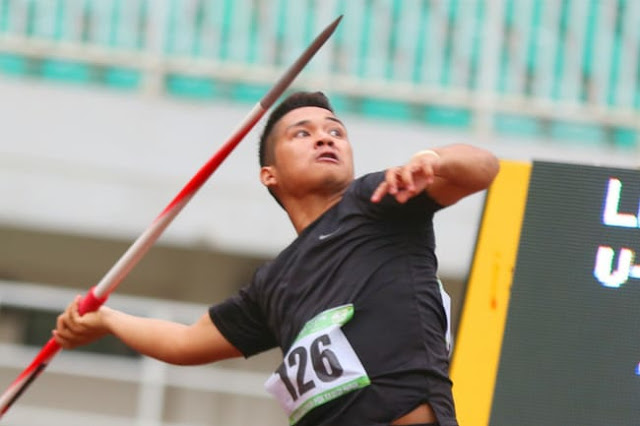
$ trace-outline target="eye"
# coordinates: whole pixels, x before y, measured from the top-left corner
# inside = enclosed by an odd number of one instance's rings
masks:
[[[299,138],[306,137],[310,135],[308,131],[303,129],[301,129],[296,131],[295,130],[294,136],[295,138]]]
[[[341,129],[337,128],[332,128],[334,129],[330,129],[329,132],[330,135],[336,137],[342,137],[343,135],[343,133]]]

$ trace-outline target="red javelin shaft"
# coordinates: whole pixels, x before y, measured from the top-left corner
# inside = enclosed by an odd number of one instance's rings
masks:
[[[201,168],[120,258],[100,281],[85,294],[79,305],[80,314],[97,310],[151,247],[167,227],[224,160],[248,133],[285,90],[332,34],[342,18],[341,15],[323,30],[284,74],[253,108],[241,124],[224,144]],[[31,363],[14,381],[0,397],[0,419],[11,406],[46,367],[61,348],[52,337],[44,346]]]

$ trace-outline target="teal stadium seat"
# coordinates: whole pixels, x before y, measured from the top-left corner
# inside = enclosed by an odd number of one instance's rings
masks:
[[[561,141],[565,141],[571,143],[578,143],[583,146],[594,145],[600,145],[606,143],[606,134],[604,129],[602,126],[595,124],[570,122],[557,120],[551,123],[549,133],[551,138]]]
[[[510,135],[519,135],[534,138],[543,136],[543,130],[541,120],[534,117],[530,117],[526,116],[509,114],[497,114],[494,118],[494,125],[497,132],[501,134]]]
[[[361,108],[359,112],[367,116],[377,118],[383,118],[395,120],[401,120],[406,121],[412,119],[412,110],[410,105],[405,102],[394,101],[372,98],[362,99]]]
[[[27,74],[28,70],[28,60],[23,57],[24,56],[8,53],[0,53],[0,70],[3,74],[15,76],[19,76]]]
[[[469,110],[462,108],[439,106],[432,105],[425,108],[424,117],[425,122],[431,125],[457,128],[460,129],[466,129],[470,127],[472,122],[472,115]]]
[[[166,80],[166,87],[169,94],[179,97],[203,100],[211,99],[220,95],[221,91],[219,85],[212,78],[188,76],[174,74],[168,76]]]
[[[73,61],[54,59],[47,59],[42,61],[40,68],[41,75],[44,79],[62,82],[84,84],[92,82],[92,74],[91,67],[85,63]]]
[[[627,128],[618,127],[613,129],[613,139],[615,147],[622,149],[629,150],[635,150],[637,146],[637,141],[639,136],[639,132],[633,129]]]
[[[104,71],[104,83],[109,86],[112,87],[125,90],[134,90],[139,88],[142,81],[142,76],[140,71],[135,69],[130,69],[118,67],[110,67]]]
[[[232,85],[231,94],[231,98],[235,101],[246,103],[254,103],[260,100],[270,89],[270,85],[264,84],[239,83]]]

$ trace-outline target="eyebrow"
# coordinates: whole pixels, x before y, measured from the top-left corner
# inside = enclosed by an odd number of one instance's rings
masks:
[[[328,120],[330,120],[338,123],[344,127],[345,127],[342,121],[335,117],[331,116],[325,118]]]
[[[311,121],[312,120],[304,119],[299,121],[288,126],[287,126],[286,130],[287,130],[294,127],[308,125]],[[345,127],[342,121],[337,118],[332,116],[324,117],[326,121],[327,120],[333,121],[339,124],[344,127]]]

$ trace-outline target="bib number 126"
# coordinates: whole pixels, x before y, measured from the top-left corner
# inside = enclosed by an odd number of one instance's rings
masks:
[[[304,346],[298,346],[291,350],[286,359],[276,371],[294,401],[300,396],[316,387],[316,381],[313,379],[306,380],[306,376],[307,367],[310,360],[314,376],[322,382],[328,383],[338,379],[343,373],[343,369],[336,355],[332,350],[327,347],[331,345],[330,337],[326,334],[323,334],[314,339],[309,346],[309,350]],[[295,385],[290,379],[290,373],[289,369],[297,369]]]
[[[356,353],[340,327],[353,318],[354,308],[350,304],[337,307],[320,313],[305,324],[285,356],[281,365],[270,377],[265,384],[266,389],[276,397],[289,416],[289,422],[293,425],[308,412],[314,408],[348,393],[369,385],[370,380]]]

